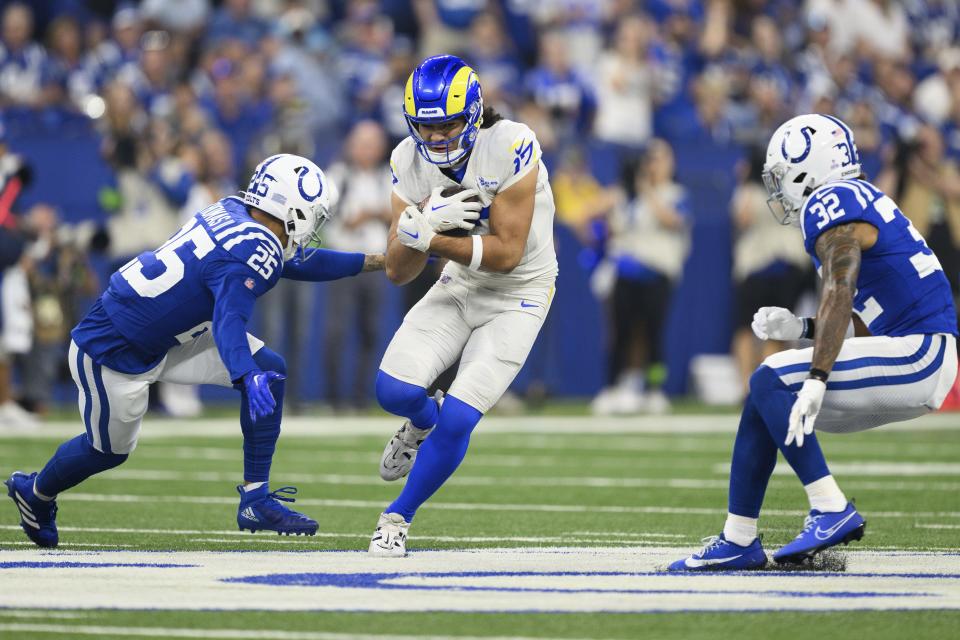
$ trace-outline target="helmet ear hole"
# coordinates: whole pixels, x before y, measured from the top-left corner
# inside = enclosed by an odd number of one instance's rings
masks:
[[[798,174],[793,181],[793,182],[797,184],[801,183],[805,180],[807,176],[807,172],[803,172],[799,174]]]

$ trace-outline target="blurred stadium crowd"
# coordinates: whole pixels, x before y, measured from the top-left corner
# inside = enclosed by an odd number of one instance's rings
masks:
[[[389,150],[408,133],[401,109],[405,79],[420,58],[440,52],[461,54],[479,73],[486,103],[537,131],[554,187],[562,249],[577,273],[561,262],[560,290],[575,277],[601,321],[604,337],[594,356],[605,370],[592,408],[599,413],[662,411],[670,405],[661,388],[672,375],[671,393],[688,388],[687,371],[677,374],[669,351],[687,368],[701,344],[667,336],[671,320],[681,334],[723,315],[710,345],[733,352],[732,399],[763,354],[748,327],[753,311],[762,304],[794,307],[816,283],[796,230],[780,227],[767,212],[760,174],[767,137],[783,120],[802,112],[834,113],[852,125],[867,177],[894,197],[937,253],[956,292],[960,275],[960,5],[952,0],[181,0],[37,2],[0,2],[0,266],[4,271],[0,350],[0,421],[26,423],[47,409],[61,370],[68,330],[99,287],[88,253],[94,251],[115,267],[141,251],[156,247],[192,213],[245,185],[250,169],[267,154],[291,152],[313,157],[337,179],[342,194],[337,221],[324,230],[328,247],[382,252],[389,221]],[[383,305],[411,305],[431,283],[429,274],[394,301],[383,278],[359,278],[326,287],[322,397],[337,409],[364,406],[383,334]],[[66,138],[92,131],[109,180],[97,194],[97,210],[66,211],[53,193],[18,197],[54,163],[35,160],[17,141]],[[260,332],[268,341],[285,339],[292,376],[296,376],[310,329],[311,289],[282,286],[272,295]],[[698,251],[730,267],[703,286],[725,289],[730,302],[703,314],[704,292],[692,288],[685,303],[670,302]],[[158,402],[177,414],[200,408],[189,392],[162,392]],[[525,385],[530,396],[559,393],[546,375]],[[700,175],[684,169],[700,160],[722,165]],[[81,159],[61,158],[73,173],[90,170]],[[340,346],[349,339],[358,343],[347,366]],[[19,382],[19,405],[10,398],[13,369]],[[540,360],[552,367],[569,360],[549,353]],[[548,336],[544,350],[562,349]]]

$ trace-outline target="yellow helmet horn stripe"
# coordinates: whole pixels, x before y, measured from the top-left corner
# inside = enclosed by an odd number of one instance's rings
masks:
[[[450,84],[447,97],[446,112],[447,116],[464,111],[466,100],[467,90],[472,81],[476,81],[476,74],[472,68],[465,66],[458,70]]]
[[[413,91],[413,82],[414,74],[411,73],[405,86],[404,103],[405,111],[408,115],[416,117],[416,108]]]

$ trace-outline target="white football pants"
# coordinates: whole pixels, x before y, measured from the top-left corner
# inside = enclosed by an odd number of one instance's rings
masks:
[[[815,426],[818,430],[837,433],[861,431],[894,422],[908,420],[938,409],[956,380],[958,364],[955,338],[951,335],[935,334],[898,337],[863,337],[846,339],[829,378],[823,404]],[[810,368],[813,348],[782,351],[767,358],[763,364],[771,368],[792,391],[799,390]]]
[[[71,340],[69,362],[72,376],[79,391],[79,407],[87,433],[95,449],[105,453],[128,454],[134,450],[140,430],[142,419],[147,409],[149,385],[159,381],[183,384],[211,384],[231,388],[232,383],[214,342],[212,332],[208,330],[196,338],[171,348],[159,365],[142,374],[125,374],[97,364]],[[255,354],[265,343],[247,333],[248,345]]]
[[[525,361],[547,316],[554,293],[553,286],[505,290],[495,290],[467,284],[445,273],[423,298],[408,312],[385,352],[380,368],[386,373],[402,381],[426,388],[460,356],[460,367],[448,393],[483,413],[493,407],[514,379]]]

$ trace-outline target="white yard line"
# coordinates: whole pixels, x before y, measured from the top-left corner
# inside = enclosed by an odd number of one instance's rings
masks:
[[[431,502],[432,507],[439,510],[512,511],[562,513],[614,513],[700,515],[721,516],[725,514],[724,506],[713,508],[654,506],[619,506],[538,504]],[[198,504],[237,504],[237,498],[221,496],[146,495],[77,493],[71,492],[63,497],[63,501],[94,502],[128,502],[148,504],[152,502]],[[382,509],[385,505],[383,501],[365,500],[342,500],[298,498],[297,505],[353,509]],[[960,511],[942,511],[936,512],[870,511],[874,517],[901,518],[960,518]],[[774,516],[802,516],[806,511],[798,510],[765,509],[763,514]]]
[[[94,543],[59,542],[57,547],[98,548],[104,548],[108,549],[113,548],[125,548],[134,549],[138,545],[128,544],[116,544]],[[35,547],[34,543],[30,541],[9,541],[0,543],[3,545],[11,545],[31,547]],[[14,529],[19,530],[20,526],[2,526],[0,529]]]
[[[671,533],[659,533],[652,531],[617,532],[597,531],[576,531],[555,536],[505,537],[501,536],[483,537],[459,536],[416,536],[422,540],[438,540],[448,542],[456,542],[462,540],[468,540],[476,542],[495,542],[499,540],[508,540],[512,542],[531,542],[558,541],[571,538],[590,538],[613,537],[637,539],[656,538],[663,542],[662,538],[688,538],[693,537]],[[248,538],[253,538],[249,531],[235,531],[231,529],[148,529],[128,527],[68,527],[59,527],[60,533],[121,533],[182,536],[201,535],[234,536]],[[320,538],[370,538],[370,532],[321,532],[315,535]],[[20,531],[19,525],[0,525],[0,531]],[[118,546],[116,545],[87,545],[91,546]]]
[[[60,633],[68,635],[113,636],[141,637],[217,639],[262,640],[382,640],[385,636],[381,634],[356,634],[306,631],[280,631],[273,629],[204,629],[157,627],[132,627],[76,624],[64,625],[21,623],[0,623],[0,631],[27,633]],[[517,636],[504,637],[447,635],[443,636],[409,635],[401,635],[391,632],[388,637],[398,640],[449,640],[453,638],[460,640],[550,640],[541,636],[529,639]]]
[[[662,434],[735,433],[739,420],[735,415],[679,415],[606,418],[587,416],[485,416],[479,434],[503,433],[556,435],[561,434]],[[399,425],[397,417],[369,417],[349,418],[325,416],[296,416],[285,418],[283,428],[285,437],[348,438],[354,436],[379,435],[388,438]],[[142,434],[142,439],[197,438],[239,434],[238,420],[229,418],[189,420],[178,419],[148,418],[145,422]],[[40,429],[28,432],[0,429],[0,438],[33,439],[61,438],[78,434],[83,430],[78,420],[45,423]],[[909,422],[886,425],[884,431],[960,430],[960,418],[954,413],[928,415]]]
[[[10,610],[0,609],[0,618],[11,618],[28,619],[32,618],[49,619],[78,619],[89,618],[91,614],[59,611],[43,610]]]
[[[837,476],[883,476],[900,477],[945,476],[960,476],[960,463],[934,462],[914,462],[872,461],[862,460],[855,461],[831,462],[830,467],[831,473]],[[787,464],[778,464],[774,471],[774,475],[794,475],[792,469]],[[729,474],[729,463],[713,465],[712,469],[714,473],[723,474]]]
[[[489,487],[494,486],[563,487],[590,488],[665,488],[691,490],[727,490],[729,483],[726,479],[673,478],[637,477],[632,478],[591,476],[587,477],[505,477],[454,475],[450,481],[450,485]],[[157,469],[132,469],[120,468],[98,476],[98,480],[122,481],[126,482],[130,480],[166,482],[180,481],[189,482],[237,482],[236,472],[210,471],[180,471]],[[844,482],[844,488],[852,490],[909,491],[960,491],[960,482],[857,481]],[[283,482],[329,484],[364,486],[384,486],[385,482],[372,474],[323,474],[286,472],[281,475]]]

